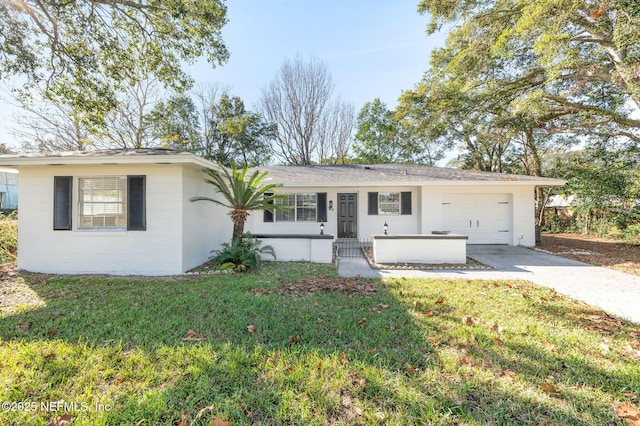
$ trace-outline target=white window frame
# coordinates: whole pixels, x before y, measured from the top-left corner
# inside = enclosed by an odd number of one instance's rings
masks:
[[[401,192],[378,192],[378,215],[393,216],[397,215],[401,215]]]
[[[288,193],[288,198],[284,199],[275,199],[273,204],[286,205],[292,206],[290,209],[282,210],[276,210],[274,213],[274,222],[299,222],[303,223],[308,222],[317,222],[318,213],[317,200],[317,193],[304,192],[306,193]],[[306,210],[315,210],[312,219],[310,215],[301,215],[300,210]],[[303,219],[300,217],[307,217],[307,219]]]
[[[127,204],[128,196],[127,191],[128,181],[127,176],[87,176],[78,178],[78,229],[85,230],[127,230]]]

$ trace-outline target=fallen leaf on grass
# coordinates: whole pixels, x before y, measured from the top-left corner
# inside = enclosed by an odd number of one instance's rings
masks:
[[[432,310],[428,309],[424,312],[424,315],[427,317],[432,317],[434,314]]]
[[[274,367],[277,366],[281,354],[280,350],[276,350],[275,354],[274,352],[274,357],[271,359],[268,358],[267,361],[271,363]]]
[[[413,304],[413,305],[416,309],[420,309],[422,307],[422,303],[418,301],[414,301]]]
[[[472,363],[470,358],[466,356],[461,356],[459,360],[460,365],[471,365]]]
[[[622,404],[613,404],[614,409],[617,415],[622,419],[626,421],[628,425],[633,426],[640,426],[640,412],[627,401]]]
[[[417,372],[416,368],[411,365],[409,365],[405,370],[406,373],[412,375],[416,374]]]
[[[542,341],[541,343],[544,348],[549,350],[553,350],[555,347],[551,342],[544,340],[546,341]]]
[[[54,353],[50,353],[44,356],[44,360],[48,362],[49,361],[53,359],[54,357],[55,359],[56,354]]]
[[[379,312],[378,309],[374,308],[369,308],[368,311],[372,313],[377,313]]]
[[[638,397],[633,393],[625,393],[622,395],[626,398],[632,399],[636,399]]]
[[[301,342],[301,336],[299,335],[294,336],[296,337],[291,336],[287,337],[289,338],[289,343],[292,345],[297,344]]]
[[[367,350],[367,353],[371,355],[372,354],[376,353],[378,351],[377,347],[374,347],[374,348]]]
[[[561,393],[559,391],[553,384],[549,383],[547,383],[539,385],[539,388],[545,392],[552,394],[557,394]]]
[[[427,339],[432,345],[437,346],[441,343],[440,341],[435,338],[430,336]]]
[[[362,318],[358,320],[357,325],[360,326],[366,323],[367,321],[367,319],[366,318]]]
[[[435,301],[435,303],[436,305],[441,304],[445,303],[444,302],[444,299],[441,298]]]
[[[385,309],[389,308],[390,305],[381,303],[378,304],[378,305],[381,309]]]
[[[344,364],[348,364],[348,360],[345,353],[344,352],[340,352],[338,356],[339,361]]]
[[[30,327],[32,323],[27,321],[28,322],[24,322],[16,326],[17,329],[22,330],[26,330]]]
[[[250,334],[254,334],[255,332],[255,326],[253,325],[249,325],[248,324],[247,329],[249,333]]]
[[[192,424],[194,423],[202,417],[204,413],[208,411],[212,412],[215,411],[215,407],[212,405],[204,407],[200,410],[194,419]],[[188,421],[188,416],[187,419]]]
[[[462,320],[463,324],[468,325],[472,325],[477,324],[479,323],[479,319],[476,317],[466,316],[462,318]]]
[[[47,424],[47,426],[65,426],[69,424],[70,424],[73,419],[73,417],[69,414],[65,414],[65,415],[54,418],[52,421]]]
[[[181,413],[181,417],[179,421],[174,423],[175,426],[188,426],[189,424],[189,420],[190,416],[189,413],[185,414],[182,411]]]
[[[352,373],[350,376],[351,381],[352,385],[353,385],[360,388],[365,388],[366,386],[366,380],[363,378],[359,378],[356,373]]]
[[[57,335],[58,331],[55,329],[51,329],[47,332],[48,336],[53,337]]]
[[[502,346],[504,345],[504,343],[499,337],[495,337],[497,338],[494,338],[494,341],[497,345]]]
[[[216,417],[211,423],[210,426],[231,426],[232,424],[231,422],[222,420],[220,417]]]
[[[201,337],[199,333],[195,331],[190,329],[182,339],[182,341],[195,341],[197,342],[206,340],[206,338]]]
[[[517,373],[508,369],[502,372],[502,377],[508,378],[512,378],[518,375],[517,374]]]
[[[494,323],[492,327],[493,330],[499,333],[501,333],[503,331],[503,327],[500,326],[496,323]]]

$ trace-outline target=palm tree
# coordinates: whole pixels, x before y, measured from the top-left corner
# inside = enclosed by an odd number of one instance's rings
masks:
[[[268,184],[264,182],[268,173],[257,170],[247,178],[249,167],[245,164],[241,170],[237,169],[235,164],[231,164],[230,169],[220,165],[220,170],[212,169],[203,169],[210,176],[204,181],[214,186],[217,193],[221,194],[225,201],[221,201],[207,197],[192,197],[190,201],[209,201],[231,209],[229,214],[234,225],[232,240],[242,241],[245,223],[250,211],[265,209],[278,210],[290,207],[280,204],[273,203],[277,199],[287,198],[287,194],[275,194],[274,189],[280,187],[280,184]]]

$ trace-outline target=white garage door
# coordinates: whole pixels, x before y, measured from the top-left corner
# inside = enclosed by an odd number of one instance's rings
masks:
[[[512,240],[510,195],[506,194],[443,194],[443,226],[444,230],[469,236],[468,244],[509,244]]]

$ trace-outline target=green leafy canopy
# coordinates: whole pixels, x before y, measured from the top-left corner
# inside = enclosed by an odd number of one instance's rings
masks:
[[[224,63],[229,54],[222,40],[221,29],[226,22],[226,7],[221,0],[175,0],[171,1],[149,0],[132,1],[122,0],[68,1],[64,2],[23,0],[0,1],[0,79],[18,76],[26,78],[27,82],[24,97],[37,85],[45,85],[45,98],[66,100],[79,111],[86,111],[91,121],[102,122],[104,112],[113,109],[116,103],[115,92],[135,83],[141,76],[154,76],[171,88],[182,91],[189,87],[193,81],[181,70],[181,64],[191,62],[204,55],[212,65]]]
[[[230,215],[234,225],[233,237],[241,241],[244,233],[244,227],[249,211],[265,209],[275,210],[289,208],[284,205],[275,203],[276,200],[286,198],[287,194],[278,194],[274,192],[281,184],[266,183],[268,172],[256,170],[249,174],[250,170],[247,164],[242,169],[238,169],[235,164],[231,164],[230,169],[220,165],[218,169],[204,169],[208,177],[205,182],[212,185],[218,194],[222,196],[223,200],[202,196],[192,197],[190,201],[208,201],[231,209]]]

